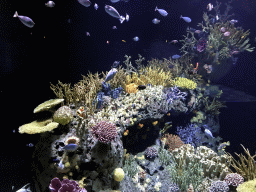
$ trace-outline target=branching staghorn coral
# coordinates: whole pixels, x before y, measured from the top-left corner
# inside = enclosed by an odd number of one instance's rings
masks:
[[[236,152],[235,154],[239,157],[240,161],[237,161],[230,153],[226,153],[229,155],[231,162],[231,166],[235,169],[237,173],[243,176],[246,182],[247,181],[252,180],[256,178],[256,167],[255,160],[256,154],[252,156],[250,154],[249,150],[247,149],[241,144],[245,152],[248,157],[242,154],[239,154],[239,156]],[[229,171],[233,172],[230,168]]]

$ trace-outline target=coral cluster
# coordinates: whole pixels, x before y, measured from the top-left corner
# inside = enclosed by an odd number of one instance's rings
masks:
[[[112,141],[116,138],[117,134],[116,126],[109,122],[103,121],[96,124],[96,125],[91,128],[92,133],[98,140],[98,141],[106,144],[111,142]]]
[[[60,180],[60,179],[56,177],[52,179],[50,184],[49,187],[51,191],[58,192],[87,192],[87,190],[83,188],[80,188],[78,183],[77,182],[73,180],[65,179],[61,181]]]

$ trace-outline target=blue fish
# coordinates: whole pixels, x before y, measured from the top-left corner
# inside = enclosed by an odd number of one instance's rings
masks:
[[[18,17],[21,22],[26,26],[30,28],[32,28],[35,24],[32,19],[26,16],[24,16],[18,15],[17,10],[13,16],[14,17]]]
[[[110,80],[114,77],[117,72],[117,69],[116,68],[112,68],[108,73],[105,79],[105,83],[106,82]]]
[[[73,143],[66,145],[64,147],[60,147],[66,151],[70,152],[74,152],[78,147],[78,145]]]
[[[167,16],[168,15],[167,11],[166,11],[163,9],[158,9],[156,6],[155,11],[157,11],[163,16]]]
[[[173,55],[172,58],[173,59],[178,59],[182,56],[175,54],[177,55]]]
[[[179,17],[182,18],[185,22],[190,23],[191,21],[192,20],[188,17],[182,17],[182,15]]]
[[[99,6],[95,3],[94,7],[95,9],[96,10],[97,10]]]

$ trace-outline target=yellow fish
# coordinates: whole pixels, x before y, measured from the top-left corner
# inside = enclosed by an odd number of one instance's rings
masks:
[[[127,42],[124,40],[122,40],[122,42]]]
[[[225,150],[226,146],[230,146],[230,142],[228,141],[226,142],[221,143],[218,147],[218,151],[220,152]]]

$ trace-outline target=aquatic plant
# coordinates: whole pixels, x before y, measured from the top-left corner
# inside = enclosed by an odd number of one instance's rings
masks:
[[[138,166],[133,156],[131,155],[129,155],[125,160],[125,162],[123,168],[124,172],[130,177],[131,177],[135,176],[138,172]]]
[[[187,159],[187,155],[185,151],[184,151],[180,154],[180,158],[175,157],[171,154],[172,165],[171,163],[167,168],[169,170],[172,180],[172,182],[177,183],[181,191],[187,191],[189,187],[190,184],[192,184],[193,188],[196,190],[199,185],[202,181],[203,180],[203,176],[202,171],[203,171],[202,166],[199,162],[192,158],[190,160],[188,164]]]
[[[229,156],[231,160],[231,167],[233,167],[239,175],[240,174],[243,178],[244,176],[245,181],[247,181],[252,180],[256,178],[256,165],[255,160],[256,154],[252,156],[251,155],[248,149],[244,149],[246,148],[241,144],[245,152],[245,153],[248,157],[242,154],[239,154],[235,153],[239,158],[240,161],[238,161],[229,153],[227,153]],[[230,168],[229,170],[232,172],[233,172]]]
[[[214,97],[212,101],[211,102],[208,96],[203,98],[204,99],[203,101],[205,108],[204,107],[204,112],[207,114],[215,115],[219,115],[220,113],[219,109],[227,106],[223,105],[225,104],[215,98]]]

